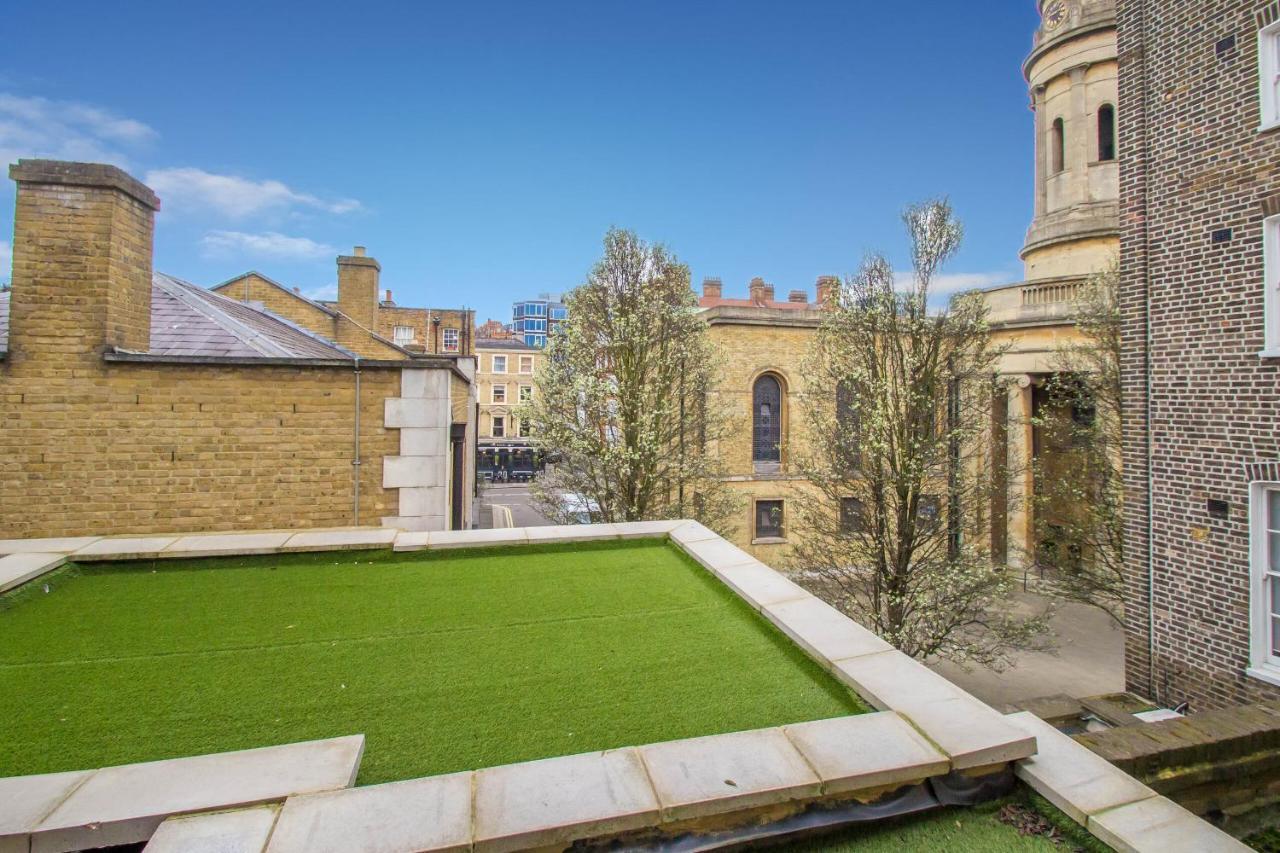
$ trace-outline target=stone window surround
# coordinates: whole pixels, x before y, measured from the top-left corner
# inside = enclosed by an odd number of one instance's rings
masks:
[[[508,363],[508,356],[495,354],[491,356],[491,372],[495,374],[506,374],[508,371],[507,367]]]
[[[507,385],[504,383],[496,383],[491,386],[491,404],[503,404],[507,403]]]
[[[786,500],[779,496],[760,496],[752,499],[751,529],[752,533],[751,544],[755,545],[764,544],[782,544],[787,542],[786,533]],[[770,531],[761,531],[759,522],[760,503],[777,503],[780,515],[777,536]],[[767,535],[761,535],[762,532]]]
[[[502,415],[495,415],[491,417],[490,437],[497,438],[506,438],[506,417]]]
[[[213,820],[245,831],[240,849],[280,853],[313,848],[288,845],[290,810],[302,811],[303,826],[314,826],[317,810],[327,812],[325,849],[354,849],[386,841],[388,832],[409,831],[414,839],[394,842],[405,848],[501,851],[602,837],[699,816],[757,820],[750,808],[809,803],[859,790],[878,792],[956,771],[981,775],[1013,764],[1017,775],[1096,836],[1120,849],[1157,850],[1189,838],[1197,849],[1247,849],[1026,712],[1004,717],[695,521],[666,521],[460,531],[411,532],[381,528],[0,540],[0,578],[9,559],[48,557],[46,572],[79,555],[106,560],[386,548],[402,551],[663,537],[716,577],[879,713],[557,758],[321,794],[281,792],[266,802],[284,802],[271,833],[262,831],[268,816],[243,811],[202,814],[211,806],[179,797],[182,806],[146,810],[141,839],[163,826],[164,851],[181,850],[185,830],[203,838]],[[0,825],[0,841],[27,842],[66,797],[64,779],[74,773],[0,779],[27,809]],[[392,817],[419,811],[425,801],[434,817],[425,821],[350,819],[381,805]],[[220,755],[169,760],[160,764],[197,767]],[[706,770],[670,776],[663,768],[672,763]],[[103,822],[90,813],[77,831],[95,832]],[[138,797],[123,789],[109,799],[116,815],[122,800]],[[616,781],[629,796],[598,794]],[[505,786],[504,807],[494,812],[490,805]],[[740,781],[725,788],[729,766]],[[260,799],[240,804],[261,810]]]
[[[517,399],[519,403],[527,403],[532,400],[533,390],[533,386],[529,384],[520,384],[518,387],[518,397]]]
[[[1280,199],[1268,199],[1268,203],[1264,203],[1263,240],[1264,328],[1264,349],[1258,353],[1260,357],[1271,358],[1280,357],[1280,212],[1267,214],[1268,208],[1278,206],[1270,203]]]
[[[452,327],[447,327],[442,330],[442,343],[443,351],[447,353],[456,353],[460,351],[460,329]]]
[[[519,373],[523,375],[532,375],[534,371],[534,356],[530,355],[519,355]],[[525,368],[527,363],[528,369]]]

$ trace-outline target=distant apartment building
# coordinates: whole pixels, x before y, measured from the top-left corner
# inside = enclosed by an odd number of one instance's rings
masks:
[[[338,258],[339,299],[334,307],[316,303],[257,274],[210,290],[152,271],[154,219],[161,202],[149,188],[114,166],[23,159],[8,170],[17,187],[11,288],[0,297],[0,538],[67,537],[94,534],[369,525],[428,530],[468,527],[474,483],[474,359],[459,354],[415,352],[380,334],[377,262],[359,252]]]
[[[1126,559],[1128,566],[1126,675],[1131,689],[1171,705],[1185,700],[1199,709],[1280,698],[1280,1],[1257,0],[1119,0],[1118,13],[1120,72],[1120,209],[1125,411]]]
[[[543,353],[540,348],[515,339],[476,339],[476,350],[478,362],[476,377],[479,433],[477,451],[477,470],[480,477],[487,480],[523,480],[532,477],[540,467],[540,457],[533,443],[529,424],[517,414],[519,406],[532,400],[535,392],[534,375]]]
[[[510,330],[513,336],[530,346],[540,348],[545,346],[549,335],[557,325],[568,317],[568,310],[564,303],[548,294],[540,294],[537,299],[520,301],[513,303],[513,319]]]
[[[489,319],[483,324],[476,326],[474,335],[475,339],[507,339],[512,337],[512,332],[508,329],[507,325],[496,319]]]

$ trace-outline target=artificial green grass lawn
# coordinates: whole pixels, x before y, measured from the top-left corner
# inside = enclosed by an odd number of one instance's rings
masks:
[[[858,713],[866,708],[725,586],[663,541],[399,554],[372,552],[70,566],[47,578],[0,600],[0,776],[58,771],[271,745],[362,732],[368,737],[358,782],[366,784],[573,753]]]

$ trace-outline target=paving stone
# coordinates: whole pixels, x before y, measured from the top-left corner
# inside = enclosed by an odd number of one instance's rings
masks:
[[[836,609],[815,597],[809,596],[764,607],[763,613],[775,626],[820,663],[829,668],[836,661],[861,655],[891,650],[892,646]]]
[[[41,553],[68,553],[78,550],[102,537],[87,536],[89,537],[66,537],[27,539],[10,539],[0,540],[0,555],[16,553],[36,552]]]
[[[360,528],[356,529],[319,531],[306,531],[296,534],[289,538],[281,550],[289,552],[344,550],[390,548],[395,541],[398,531],[392,528]]]
[[[900,652],[893,650],[837,661],[832,673],[879,710],[895,710],[907,718],[950,757],[955,770],[1019,760],[1035,754],[1036,738],[1013,725],[997,712],[936,673]]]
[[[162,550],[174,543],[180,537],[174,535],[168,536],[118,537],[108,537],[96,540],[72,553],[72,559],[97,560],[121,560],[157,557]]]
[[[0,593],[17,587],[57,568],[66,561],[67,555],[60,553],[17,553],[0,557]]]
[[[327,793],[290,797],[285,804],[267,850],[271,853],[347,853],[351,851],[377,851],[381,853],[418,853],[422,851],[459,851],[469,849],[471,838],[472,773],[466,772],[349,789]]]
[[[781,730],[771,728],[653,744],[639,748],[666,820],[690,819],[796,800],[815,798],[821,794],[821,781]]]
[[[27,835],[72,792],[96,771],[90,770],[0,778],[0,850],[5,849],[5,841],[16,842],[20,838],[20,850],[27,851]]]
[[[679,543],[684,551],[705,568],[717,574],[724,569],[739,565],[757,562],[752,556],[736,546],[724,540],[718,538],[713,540],[707,540],[690,543]]]
[[[714,572],[718,578],[756,608],[761,609],[788,601],[814,598],[808,592],[779,573],[755,560],[749,563],[734,566]]]
[[[1156,796],[1156,792],[1029,712],[1021,712],[1005,717],[1009,722],[1036,738],[1038,748],[1035,756],[1018,762],[1015,771],[1019,778],[1079,823],[1084,824],[1088,816],[1110,808]]]
[[[207,534],[184,536],[163,550],[159,556],[180,558],[197,557],[246,555],[278,553],[284,544],[295,534],[291,531],[268,531],[270,532]]]
[[[32,851],[70,851],[146,841],[166,818],[178,814],[229,808],[282,800],[289,795],[345,788],[354,783],[364,745],[362,735],[98,769],[34,828]]]
[[[682,545],[688,545],[696,542],[716,540],[722,538],[717,534],[697,521],[685,521],[672,530],[669,534],[672,540]]]
[[[275,823],[280,808],[276,804],[258,807],[169,818],[162,823],[142,853],[262,853]]]
[[[895,712],[879,712],[796,724],[784,727],[783,731],[823,781],[823,794],[837,794],[886,786],[916,783],[933,776],[944,775],[951,770],[949,759]]]
[[[528,540],[525,528],[499,528],[493,529],[438,531],[415,533],[403,533],[395,539],[394,551],[404,551],[442,548],[459,548],[527,544]]]
[[[1247,853],[1250,848],[1165,797],[1159,796],[1125,805],[1090,816],[1087,827],[1090,832],[1120,853],[1209,853],[1237,851]]]
[[[474,830],[474,847],[481,853],[494,853],[553,845],[565,845],[579,839],[628,831],[651,825],[658,819],[658,803],[639,756],[635,749],[618,749],[482,769],[476,772]]]

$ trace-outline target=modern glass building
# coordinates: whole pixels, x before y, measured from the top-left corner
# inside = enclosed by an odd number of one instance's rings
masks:
[[[567,318],[567,309],[563,303],[552,298],[551,294],[540,294],[538,299],[521,301],[514,303],[511,330],[518,340],[522,340],[527,345],[541,348],[545,346],[548,334],[553,331],[556,325]]]

